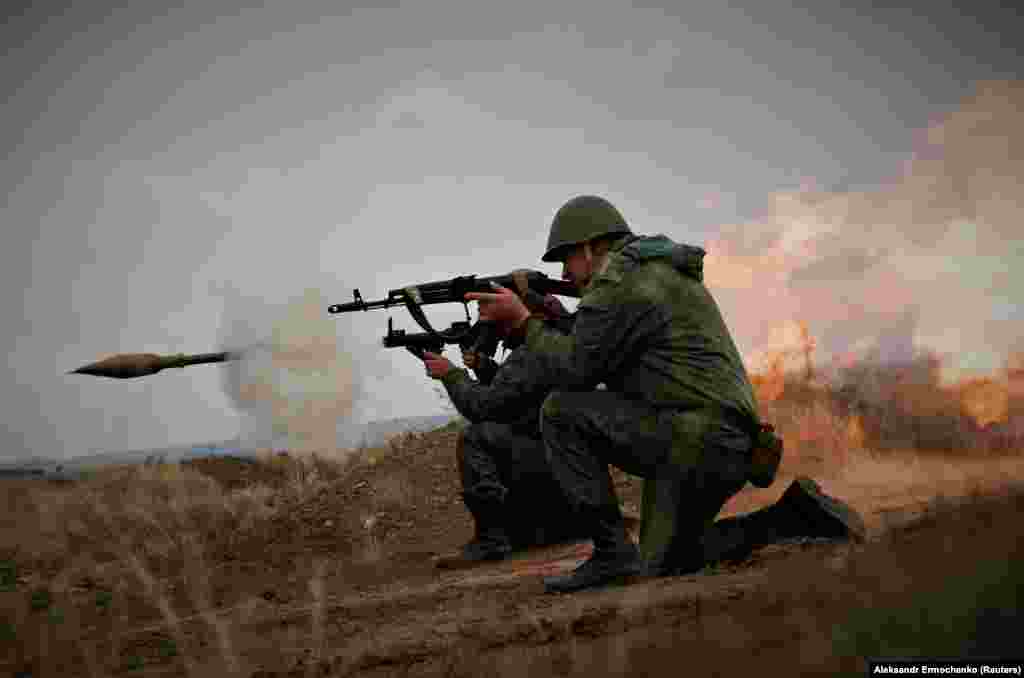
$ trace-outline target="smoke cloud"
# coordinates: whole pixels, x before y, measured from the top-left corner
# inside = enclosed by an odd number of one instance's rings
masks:
[[[230,363],[224,373],[224,389],[235,406],[247,416],[243,434],[247,446],[288,450],[292,452],[338,456],[338,428],[351,414],[360,391],[352,359],[337,336],[337,325],[326,312],[327,300],[318,290],[308,289],[302,295],[281,304],[253,299],[238,300],[226,307],[231,311],[223,326],[223,340],[227,350],[240,350],[243,359]]]
[[[872,352],[886,362],[904,362],[924,348],[946,357],[951,374],[1000,368],[1020,345],[1024,315],[1017,299],[1024,286],[1024,241],[1021,237],[1024,195],[1024,81],[983,82],[957,109],[922,128],[913,154],[893,178],[867,190],[833,192],[817,190],[811,181],[799,190],[776,194],[763,217],[724,227],[708,242],[708,281],[722,305],[753,370],[762,368],[769,357],[793,347],[803,323],[815,338],[818,363],[842,364]]]

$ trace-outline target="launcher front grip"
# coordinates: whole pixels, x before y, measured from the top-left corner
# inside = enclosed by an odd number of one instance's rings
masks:
[[[468,322],[455,322],[448,328],[439,332],[408,333],[404,330],[395,330],[389,317],[386,336],[382,339],[383,346],[387,348],[404,347],[421,360],[423,353],[427,351],[440,355],[447,344],[457,344],[462,350],[476,352],[489,356],[493,356],[498,346],[499,338],[496,326],[493,322],[479,321],[471,327]]]
[[[390,331],[382,340],[383,345],[387,348],[403,347],[420,360],[424,360],[424,353],[429,352],[440,355],[443,351],[444,341],[425,333],[408,334],[403,330]]]

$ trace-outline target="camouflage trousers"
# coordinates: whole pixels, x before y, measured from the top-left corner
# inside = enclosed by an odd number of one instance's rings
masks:
[[[571,505],[579,510],[619,508],[609,470],[610,464],[645,480],[640,541],[640,548],[648,573],[657,574],[688,567],[703,557],[702,536],[726,502],[745,485],[749,467],[750,436],[704,411],[659,410],[648,404],[607,391],[555,392],[549,395],[541,409],[541,432],[551,469]]]
[[[569,535],[573,527],[569,506],[553,476],[539,432],[524,431],[522,427],[490,421],[471,424],[458,438],[456,456],[464,497],[468,498],[467,506],[475,500],[491,504],[501,504],[508,519],[505,526],[514,544],[527,545],[558,540]]]

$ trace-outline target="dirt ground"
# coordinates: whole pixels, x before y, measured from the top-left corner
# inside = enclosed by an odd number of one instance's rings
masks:
[[[269,494],[296,483],[296,473],[318,477],[307,494],[285,493],[259,530],[238,530],[228,538],[217,525],[200,552],[177,568],[143,568],[127,551],[122,559],[93,557],[82,568],[31,557],[8,542],[0,558],[12,566],[0,595],[7,620],[0,631],[0,673],[25,676],[454,676],[500,676],[733,675],[772,666],[800,675],[860,674],[867,652],[970,654],[1008,654],[1012,643],[1001,630],[1019,624],[1024,460],[1019,454],[984,459],[903,457],[861,458],[841,469],[789,468],[771,489],[746,489],[725,507],[728,515],[774,502],[797,472],[814,476],[826,491],[849,502],[864,515],[870,537],[862,545],[806,542],[767,547],[736,566],[568,595],[544,595],[540,576],[570,570],[589,554],[587,542],[538,549],[503,562],[455,572],[434,570],[431,559],[460,545],[471,536],[471,520],[460,502],[454,466],[454,431],[411,436],[385,453],[359,460],[343,472],[330,464],[296,464],[285,456],[258,462],[230,459],[198,460],[187,464],[230,493],[268,487]],[[619,473],[615,481],[627,512],[638,510],[640,481]],[[9,518],[27,505],[36,486],[11,484],[7,496]],[[38,601],[41,589],[53,592],[49,604]],[[68,548],[85,554],[89,545],[83,541]],[[917,610],[904,620],[900,610]]]

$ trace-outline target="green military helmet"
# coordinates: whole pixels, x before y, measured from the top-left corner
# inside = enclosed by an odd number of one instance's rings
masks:
[[[601,236],[617,233],[627,234],[632,232],[620,212],[609,202],[601,197],[584,195],[572,198],[559,209],[552,222],[546,251],[541,260],[547,262],[558,262],[563,260],[568,249],[573,246],[592,240]]]

